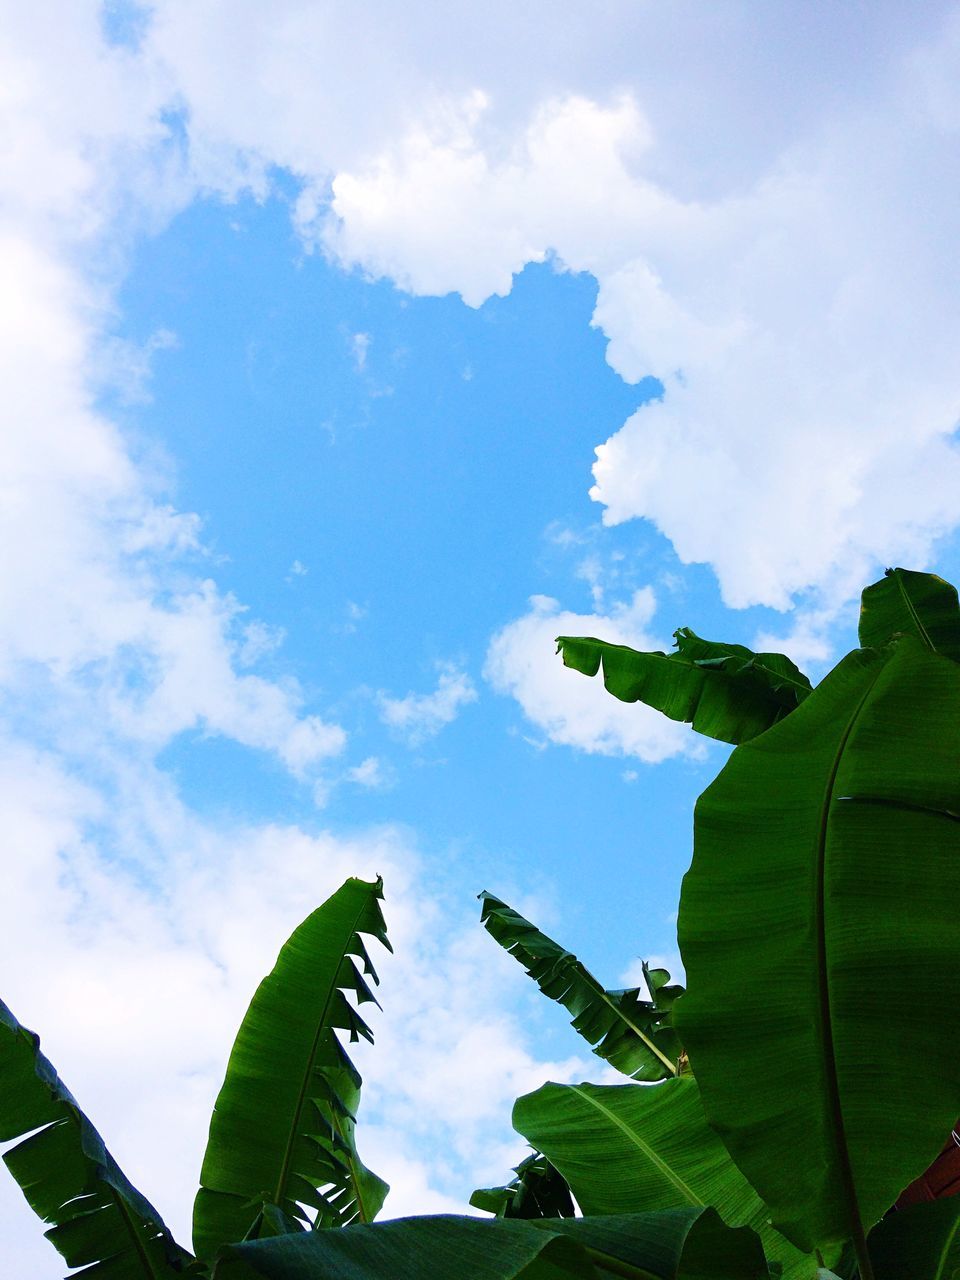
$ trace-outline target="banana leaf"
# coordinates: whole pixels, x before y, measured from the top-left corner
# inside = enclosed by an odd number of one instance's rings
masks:
[[[960,1272],[960,1197],[955,1196],[918,1205],[889,1214],[872,1230],[868,1239],[869,1250],[877,1280],[954,1280]]]
[[[383,883],[350,879],[295,930],[280,952],[274,969],[261,983],[241,1024],[214,1111],[194,1211],[194,1242],[198,1256],[208,1258],[224,1243],[283,1229],[336,1226],[373,1219],[382,1206],[388,1186],[360,1163],[353,1133],[362,1080],[336,1036],[336,1029],[348,1032],[351,1042],[373,1034],[346,995],[350,992],[358,1003],[376,1000],[365,979],[378,980],[361,934],[368,934],[390,949],[380,905]]]
[[[573,1015],[572,1026],[587,1040],[596,1054],[629,1077],[654,1082],[677,1074],[680,1045],[671,1026],[670,1007],[680,988],[670,986],[666,970],[649,970],[653,983],[654,1000],[643,1000],[638,989],[606,990],[574,955],[567,951],[494,895],[485,891],[479,895],[482,902],[481,921],[494,939],[521,963],[544,993],[564,1006]]]
[[[711,1209],[687,1208],[664,1213],[595,1219],[484,1220],[450,1215],[401,1219],[370,1226],[352,1226],[340,1231],[286,1236],[225,1247],[214,1269],[214,1280],[249,1280],[250,1276],[274,1280],[385,1280],[450,1280],[454,1277],[485,1280],[609,1280],[610,1275],[631,1280],[767,1280],[768,1272],[758,1239],[747,1229],[728,1229]]]
[[[960,662],[960,605],[956,588],[936,575],[896,568],[887,570],[884,578],[868,587],[862,592],[859,628],[860,643],[864,647],[880,648],[901,634],[912,634],[922,641],[927,648]]]
[[[960,1109],[960,964],[956,942],[956,908],[960,891],[960,667],[906,635],[884,651],[859,650],[847,656],[795,713],[762,736],[738,748],[696,806],[694,862],[683,883],[678,932],[690,987],[673,1012],[703,1095],[707,1117],[771,1210],[774,1223],[805,1251],[850,1239],[869,1280],[864,1234],[936,1156]]]
[[[627,646],[611,644],[591,637],[557,637],[557,645],[565,665],[593,677],[602,666],[605,689],[624,702],[644,702],[674,720],[690,723],[696,732],[735,745],[755,737],[793,711],[811,692],[810,680],[784,655],[773,653],[756,654],[743,646],[705,641],[686,627],[675,632],[676,653],[640,652]]]
[[[38,1217],[53,1225],[45,1234],[71,1267],[87,1267],[81,1274],[119,1280],[166,1280],[183,1275],[193,1258],[176,1243],[155,1209],[124,1175],[105,1147],[102,1139],[59,1078],[50,1062],[39,1050],[39,1038],[20,1024],[4,1003],[0,1002],[0,1142],[31,1134],[2,1157]]]
[[[540,1152],[534,1152],[513,1169],[516,1176],[510,1183],[502,1187],[476,1189],[470,1197],[469,1205],[503,1218],[553,1218],[574,1216],[575,1209],[567,1182],[555,1167]]]
[[[769,1213],[705,1119],[696,1081],[688,1077],[649,1087],[547,1084],[515,1102],[513,1126],[559,1169],[585,1215],[622,1214],[711,1205],[730,1227],[750,1226],[760,1236],[769,1259],[780,1263],[788,1280],[813,1280],[818,1266],[815,1257],[801,1253],[768,1224]]]

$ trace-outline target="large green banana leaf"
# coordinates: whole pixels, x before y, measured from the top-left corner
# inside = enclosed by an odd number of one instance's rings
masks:
[[[801,1253],[768,1225],[769,1213],[706,1121],[696,1081],[688,1076],[651,1087],[548,1084],[516,1101],[513,1114],[514,1127],[549,1158],[566,1179],[583,1212],[588,1215],[633,1213],[710,1204],[730,1226],[749,1226],[759,1234],[770,1259],[781,1263],[789,1280],[812,1280],[816,1273],[816,1258]]]
[[[759,1242],[750,1230],[727,1228],[712,1210],[691,1207],[666,1213],[592,1219],[546,1220],[484,1220],[453,1216],[407,1218],[370,1226],[351,1226],[342,1231],[278,1237],[225,1248],[214,1270],[215,1280],[246,1280],[250,1277],[287,1280],[448,1280],[609,1280],[610,1275],[630,1280],[767,1280],[768,1273]]]
[[[388,1187],[360,1163],[353,1138],[361,1080],[334,1032],[338,1029],[373,1040],[369,1029],[348,999],[349,992],[360,1002],[375,1000],[353,957],[359,958],[366,976],[378,981],[361,934],[371,935],[389,948],[381,907],[382,883],[350,879],[296,929],[283,947],[272,972],[261,983],[241,1024],[214,1111],[194,1211],[194,1241],[198,1256],[209,1257],[224,1243],[296,1226],[341,1226],[353,1221],[370,1221],[381,1209]]]
[[[100,1137],[39,1049],[39,1038],[20,1024],[5,1004],[0,1002],[0,1140],[5,1141],[32,1134],[2,1157],[33,1209],[43,1221],[54,1224],[45,1234],[71,1267],[98,1264],[83,1273],[116,1280],[169,1280],[183,1274],[192,1257],[175,1242],[157,1212],[121,1172]]]
[[[755,737],[795,709],[811,692],[810,680],[784,655],[773,653],[756,654],[743,646],[705,641],[686,627],[675,632],[676,653],[640,652],[626,646],[612,644],[590,637],[557,637],[557,644],[565,665],[593,677],[602,665],[604,686],[612,695],[626,702],[641,701],[677,721],[690,723],[697,732],[735,745]]]
[[[913,634],[929,649],[960,662],[960,605],[956,588],[936,575],[896,568],[887,570],[884,578],[865,589],[862,594],[859,628],[860,643],[865,647],[880,648],[900,634]]]
[[[863,1234],[936,1156],[960,1109],[960,982],[956,913],[960,887],[960,667],[907,635],[884,651],[858,650],[845,658],[792,716],[736,751],[696,806],[694,862],[683,883],[678,933],[690,987],[673,1011],[703,1094],[705,1111],[741,1168],[771,1208],[773,1221],[804,1250],[852,1239],[865,1270]]]
[[[649,971],[656,988],[654,1001],[643,1000],[638,989],[606,990],[578,959],[501,900],[486,891],[479,895],[482,902],[481,920],[492,937],[522,964],[543,992],[573,1013],[572,1026],[588,1041],[596,1054],[626,1075],[638,1080],[655,1081],[677,1074],[680,1045],[670,1025],[670,1005],[680,989],[671,989],[665,970]]]
[[[955,1280],[960,1273],[960,1195],[918,1205],[890,1214],[873,1229],[868,1238],[869,1250],[877,1280]]]
[[[515,1178],[506,1186],[476,1189],[470,1197],[470,1205],[503,1218],[553,1218],[574,1216],[575,1209],[567,1182],[555,1167],[540,1152],[533,1152],[514,1169]]]

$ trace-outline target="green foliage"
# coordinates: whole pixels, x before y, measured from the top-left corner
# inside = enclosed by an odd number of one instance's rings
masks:
[[[735,745],[755,737],[795,709],[811,692],[810,680],[784,655],[767,653],[756,654],[742,646],[705,641],[686,628],[675,631],[676,653],[642,652],[589,637],[557,637],[557,645],[566,666],[593,677],[602,666],[605,689],[624,702],[643,702],[675,720],[690,723],[697,732]]]
[[[762,1237],[769,1258],[782,1264],[790,1280],[811,1280],[816,1271],[816,1260],[799,1252],[768,1225],[769,1212],[705,1119],[696,1080],[688,1078],[667,1081],[654,1087],[578,1085],[566,1086],[550,1083],[516,1101],[513,1118],[515,1128],[547,1156],[562,1173],[585,1214],[617,1214],[711,1205],[730,1226],[750,1226]]]
[[[183,1274],[192,1257],[176,1244],[156,1210],[128,1181],[106,1149],[101,1138],[39,1049],[39,1039],[17,1021],[6,1005],[0,1002],[0,1140],[7,1141],[28,1133],[32,1135],[4,1154],[4,1162],[22,1189],[29,1204],[43,1221],[54,1225],[45,1233],[71,1267],[99,1264],[86,1273],[107,1280],[163,1280]]]
[[[381,907],[382,883],[350,879],[296,929],[280,952],[274,970],[262,981],[242,1022],[213,1113],[194,1214],[194,1245],[199,1256],[209,1258],[223,1244],[261,1234],[275,1234],[281,1226],[343,1226],[353,1221],[370,1222],[381,1209],[388,1187],[360,1162],[354,1142],[355,1116],[360,1094],[360,1078],[334,1032],[340,1028],[353,1041],[373,1035],[347,997],[348,991],[360,1003],[376,1001],[365,979],[378,980],[361,934],[370,935],[389,948]]]
[[[960,891],[960,666],[931,652],[909,634],[884,650],[859,650],[848,656],[789,719],[737,750],[697,805],[693,864],[683,884],[679,933],[690,989],[674,1013],[703,1093],[706,1114],[787,1235],[805,1250],[860,1238],[937,1154],[960,1108],[960,1024],[943,1013],[960,1007],[955,911]],[[909,1001],[890,1000],[890,993],[907,982]],[[744,1088],[743,1063],[750,1062],[750,1087]]]
[[[871,1233],[869,1239],[870,1251],[875,1260],[876,1280],[954,1280],[960,1272],[960,1196],[917,1205],[889,1215]]]
[[[956,591],[937,577],[896,569],[864,591],[860,643],[815,690],[788,660],[679,633],[676,654],[644,654],[591,639],[561,638],[564,660],[627,701],[644,701],[712,736],[740,744],[696,807],[693,863],[683,883],[678,931],[690,988],[684,993],[663,970],[643,968],[648,991],[606,991],[578,960],[500,900],[483,893],[482,923],[551,998],[561,1002],[596,1053],[633,1079],[620,1086],[548,1084],[516,1102],[514,1125],[536,1148],[505,1186],[476,1191],[471,1202],[495,1218],[428,1217],[373,1224],[387,1186],[359,1162],[354,1135],[360,1080],[337,1035],[372,1038],[355,1005],[375,999],[364,934],[387,943],[379,883],[350,880],[294,932],[252,1001],[237,1038],[213,1117],[195,1210],[196,1260],[174,1242],[155,1210],[125,1178],[27,1030],[0,1004],[0,1140],[23,1139],[3,1158],[66,1260],[93,1280],[165,1280],[187,1273],[210,1280],[449,1280],[602,1280],[955,1280],[960,1272],[960,1196],[895,1212],[897,1197],[935,1158],[960,1111],[960,947],[953,918],[960,895],[960,611]]]
[[[640,1280],[764,1280],[769,1273],[757,1238],[748,1230],[731,1231],[710,1209],[690,1208],[659,1214],[560,1220],[482,1220],[452,1216],[421,1217],[304,1236],[289,1236],[237,1245],[226,1249],[214,1273],[215,1280],[249,1280],[253,1277],[283,1280],[458,1280],[607,1280],[611,1276]]]
[[[488,932],[524,966],[543,992],[574,1014],[572,1025],[593,1048],[594,1052],[626,1075],[638,1080],[656,1081],[678,1074],[679,1043],[670,1025],[672,1002],[683,989],[669,985],[669,974],[662,970],[644,971],[652,986],[653,1000],[642,999],[638,989],[606,990],[581,962],[504,902],[485,891],[479,896],[482,902],[481,919]]]
[[[960,607],[956,588],[937,576],[898,568],[887,570],[884,578],[863,590],[859,626],[859,638],[862,646],[880,648],[899,635],[913,635],[931,650],[960,662]]]
[[[535,1151],[514,1169],[515,1178],[504,1187],[475,1189],[470,1199],[470,1205],[503,1218],[553,1218],[574,1216],[575,1210],[567,1181],[542,1153]]]

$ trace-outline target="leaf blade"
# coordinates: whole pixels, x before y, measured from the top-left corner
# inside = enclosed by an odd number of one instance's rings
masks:
[[[544,993],[574,1014],[572,1025],[586,1039],[596,1054],[632,1079],[654,1081],[677,1075],[680,1046],[671,1026],[670,1007],[677,988],[666,988],[667,977],[658,980],[654,1001],[645,1001],[637,989],[607,990],[572,953],[567,951],[500,899],[485,891],[479,895],[482,904],[481,921],[489,934],[522,965]],[[656,998],[662,989],[670,994]]]
[[[474,1191],[469,1202],[471,1206],[504,1218],[553,1218],[574,1216],[575,1209],[567,1182],[555,1167],[540,1153],[535,1151],[521,1162],[514,1170],[516,1177],[503,1187],[480,1188]]]
[[[960,1267],[960,1198],[954,1196],[945,1199],[916,1205],[890,1214],[871,1231],[868,1244],[877,1280],[899,1280],[907,1275],[912,1280],[952,1280]]]
[[[675,633],[676,652],[643,652],[590,637],[557,637],[557,645],[566,666],[592,677],[601,667],[605,689],[624,702],[640,701],[675,720],[690,723],[696,732],[734,745],[758,735],[788,714],[810,694],[810,681],[782,654],[755,654],[744,646],[706,641],[685,627]]]
[[[370,1226],[350,1226],[343,1231],[252,1242],[227,1248],[215,1267],[215,1280],[234,1280],[257,1275],[273,1280],[324,1280],[331,1275],[350,1280],[450,1280],[450,1276],[469,1276],[473,1280],[607,1280],[613,1275],[631,1280],[740,1280],[766,1280],[767,1270],[759,1243],[753,1233],[726,1228],[711,1210],[692,1209],[684,1211],[597,1219],[543,1220],[483,1220],[451,1215],[401,1219]],[[713,1262],[710,1272],[703,1264]]]
[[[214,1111],[194,1211],[194,1242],[199,1256],[210,1257],[220,1246],[258,1229],[259,1216],[268,1207],[303,1225],[339,1226],[356,1218],[371,1220],[382,1206],[388,1186],[361,1163],[353,1134],[362,1081],[334,1032],[343,1029],[354,1039],[373,1036],[344,994],[348,989],[361,999],[372,997],[352,958],[367,956],[360,934],[371,935],[390,948],[381,911],[382,883],[350,879],[295,930],[282,948],[273,970],[261,983],[241,1024]],[[300,1205],[310,1205],[312,1219]]]
[[[108,1264],[116,1280],[162,1280],[182,1274],[193,1258],[176,1243],[157,1211],[124,1175],[106,1149],[102,1139],[40,1050],[39,1038],[20,1024],[6,1005],[0,1002],[0,1140],[6,1141],[30,1134],[2,1156],[36,1215],[52,1225],[45,1234],[70,1266]]]
[[[960,827],[947,816],[960,808],[956,761],[960,754],[960,671],[909,635],[882,653],[860,649],[847,657],[793,716],[736,752],[696,807],[694,859],[681,896],[680,937],[690,988],[674,1011],[701,1087],[708,1117],[743,1170],[771,1207],[774,1220],[801,1248],[813,1249],[861,1236],[935,1156],[955,1117],[960,1086],[960,1033],[943,1025],[942,1009],[960,1002],[960,970],[948,942],[953,933],[952,905],[960,891]],[[906,973],[924,977],[907,1009],[882,998]],[[750,1089],[742,1087],[743,1055],[752,1063]],[[741,1035],[729,1036],[731,1019]]]
[[[624,1214],[712,1206],[730,1227],[748,1226],[760,1236],[769,1257],[782,1263],[790,1280],[811,1280],[817,1271],[814,1257],[803,1255],[768,1226],[768,1211],[705,1119],[696,1080],[686,1077],[651,1086],[561,1085],[550,1083],[516,1101],[513,1126],[560,1170],[585,1215]]]
[[[880,648],[901,634],[912,634],[929,649],[960,662],[960,605],[956,588],[936,575],[896,568],[886,570],[884,578],[866,588],[862,593],[859,626],[860,644],[865,647]]]

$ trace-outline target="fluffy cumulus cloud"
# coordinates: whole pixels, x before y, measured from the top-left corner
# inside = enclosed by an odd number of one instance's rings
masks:
[[[551,254],[562,267],[594,274],[600,287],[594,321],[609,338],[609,362],[628,380],[657,376],[665,392],[599,445],[592,492],[608,523],[647,518],[669,538],[682,559],[712,564],[729,604],[789,606],[795,593],[814,586],[826,603],[841,599],[880,561],[929,559],[935,540],[959,523],[955,354],[960,317],[955,271],[958,11],[944,0],[916,13],[880,4],[866,16],[817,0],[798,25],[792,6],[611,4],[600,19],[571,7],[493,5],[481,17],[459,7],[371,5],[361,16],[343,4],[286,0],[274,6],[159,0],[147,7],[131,47],[108,47],[92,4],[71,6],[69,52],[46,49],[40,19],[19,15],[8,36],[16,129],[16,200],[51,226],[70,208],[86,229],[120,205],[156,222],[200,190],[265,192],[272,166],[284,167],[301,182],[297,223],[307,243],[420,294],[458,291],[472,304],[509,291],[514,272]],[[38,142],[48,149],[44,182],[32,180]],[[59,91],[43,95],[34,85],[53,76]]]
[[[471,304],[509,290],[513,272],[552,251],[564,268],[593,273],[600,287],[593,322],[607,334],[609,363],[629,382],[652,374],[664,384],[663,398],[638,410],[597,452],[592,493],[609,525],[640,517],[651,521],[670,539],[681,559],[712,564],[729,604],[788,607],[794,594],[812,586],[840,600],[881,561],[927,562],[935,540],[960,522],[960,457],[953,437],[960,407],[955,355],[960,329],[960,295],[951,246],[957,232],[956,117],[949,107],[944,67],[956,64],[956,22],[912,57],[889,58],[882,83],[866,101],[847,104],[829,129],[815,128],[790,142],[748,185],[694,199],[649,176],[659,120],[638,89],[610,103],[566,95],[542,105],[503,153],[482,142],[483,100],[469,100],[454,127],[415,130],[368,165],[334,179],[331,212],[321,216],[318,235],[334,254],[422,293],[459,289]]]
[[[545,596],[533,596],[528,613],[504,626],[490,641],[484,674],[497,691],[514,696],[527,719],[550,741],[593,753],[634,756],[651,764],[682,752],[696,752],[699,748],[687,729],[640,704],[625,704],[609,696],[600,679],[588,679],[565,668],[559,658],[549,661],[557,635],[596,635],[608,641],[647,650],[665,647],[648,632],[657,605],[652,589],[637,590],[628,604],[612,608],[604,615],[583,615],[561,610],[557,601]]]

